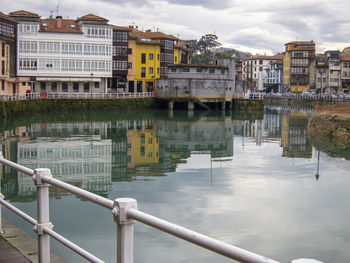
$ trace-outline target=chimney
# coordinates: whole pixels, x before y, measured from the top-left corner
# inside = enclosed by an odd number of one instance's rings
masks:
[[[62,16],[56,16],[56,24],[57,28],[60,28],[58,29],[62,28]]]

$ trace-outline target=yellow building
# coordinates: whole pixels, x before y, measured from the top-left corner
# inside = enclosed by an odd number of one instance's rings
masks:
[[[285,44],[286,48],[283,58],[283,86],[284,92],[297,92],[310,91],[310,87],[311,87],[315,84],[313,68],[312,66],[314,62],[315,54],[315,43],[312,41],[296,41]]]
[[[174,64],[189,64],[191,60],[191,51],[189,47],[186,43],[171,35],[165,34],[161,32],[152,32],[151,30],[141,31],[134,27],[130,27],[128,48],[131,49],[128,60],[129,64],[128,74],[129,92],[146,92],[155,91],[156,83],[156,79],[167,77],[168,66]]]
[[[154,129],[143,129],[141,130],[129,130],[127,133],[127,142],[128,148],[127,152],[128,158],[128,168],[134,168],[139,165],[143,165],[147,164],[152,165],[159,163],[159,139],[156,137]]]

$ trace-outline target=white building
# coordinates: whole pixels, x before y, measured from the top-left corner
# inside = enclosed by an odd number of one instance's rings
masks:
[[[242,79],[245,84],[245,86],[248,90],[261,92],[265,90],[264,83],[266,83],[266,69],[268,69],[271,62],[280,61],[284,58],[281,54],[277,54],[273,56],[263,56],[259,55],[255,56],[247,57],[241,59],[242,63]]]
[[[32,89],[33,92],[40,92],[44,95],[50,93],[107,93],[107,80],[112,77],[112,26],[108,25],[108,20],[91,14],[82,17],[75,20],[63,19],[59,16],[52,18],[42,19],[36,14],[21,10],[8,14],[18,22],[17,53],[17,75],[30,77],[33,84]]]

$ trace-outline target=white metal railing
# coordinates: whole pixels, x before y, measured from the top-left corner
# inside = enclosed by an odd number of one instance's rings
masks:
[[[149,98],[154,96],[154,92],[141,92],[135,93],[126,92],[122,93],[33,93],[20,95],[6,94],[0,94],[0,101],[22,100],[46,98],[47,99],[118,99],[145,98]]]
[[[133,263],[133,224],[135,220],[175,236],[224,256],[241,262],[254,263],[278,263],[278,262],[265,257],[231,245],[193,231],[145,213],[138,210],[136,199],[126,198],[119,198],[112,200],[97,195],[90,192],[53,178],[50,170],[45,168],[30,169],[10,161],[3,158],[1,151],[0,154],[0,163],[12,168],[32,177],[37,188],[37,220],[31,217],[4,200],[4,196],[0,193],[0,203],[33,225],[38,237],[38,257],[40,263],[50,263],[50,236],[91,262],[104,262],[54,231],[49,215],[49,186],[52,185],[76,195],[96,204],[106,208],[112,212],[114,220],[117,224],[117,263]],[[301,262],[320,262],[313,260],[307,260]],[[1,211],[0,209],[0,231],[1,229]]]

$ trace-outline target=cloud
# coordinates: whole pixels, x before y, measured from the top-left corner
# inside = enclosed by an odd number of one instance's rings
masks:
[[[67,0],[33,0],[29,2],[25,0],[5,1],[2,5],[2,12],[6,13],[22,9],[37,13],[43,17],[48,17],[51,10],[55,10],[59,4],[59,14],[66,18],[76,18],[86,14],[91,13],[107,18],[112,24],[124,26],[133,24],[138,25],[140,29],[148,29],[159,30],[186,39],[198,39],[206,33],[215,33],[219,38],[219,42],[231,47],[238,46],[246,50],[264,50],[274,52],[284,50],[284,44],[292,40],[314,40],[317,46],[330,46],[337,49],[349,45],[350,36],[348,15],[350,11],[350,6],[346,1],[336,0],[330,2],[326,0],[295,0],[291,1],[271,0],[226,0],[219,2],[212,0],[194,0],[190,1],[182,0],[101,0],[97,1],[87,0],[77,0],[73,1]]]

